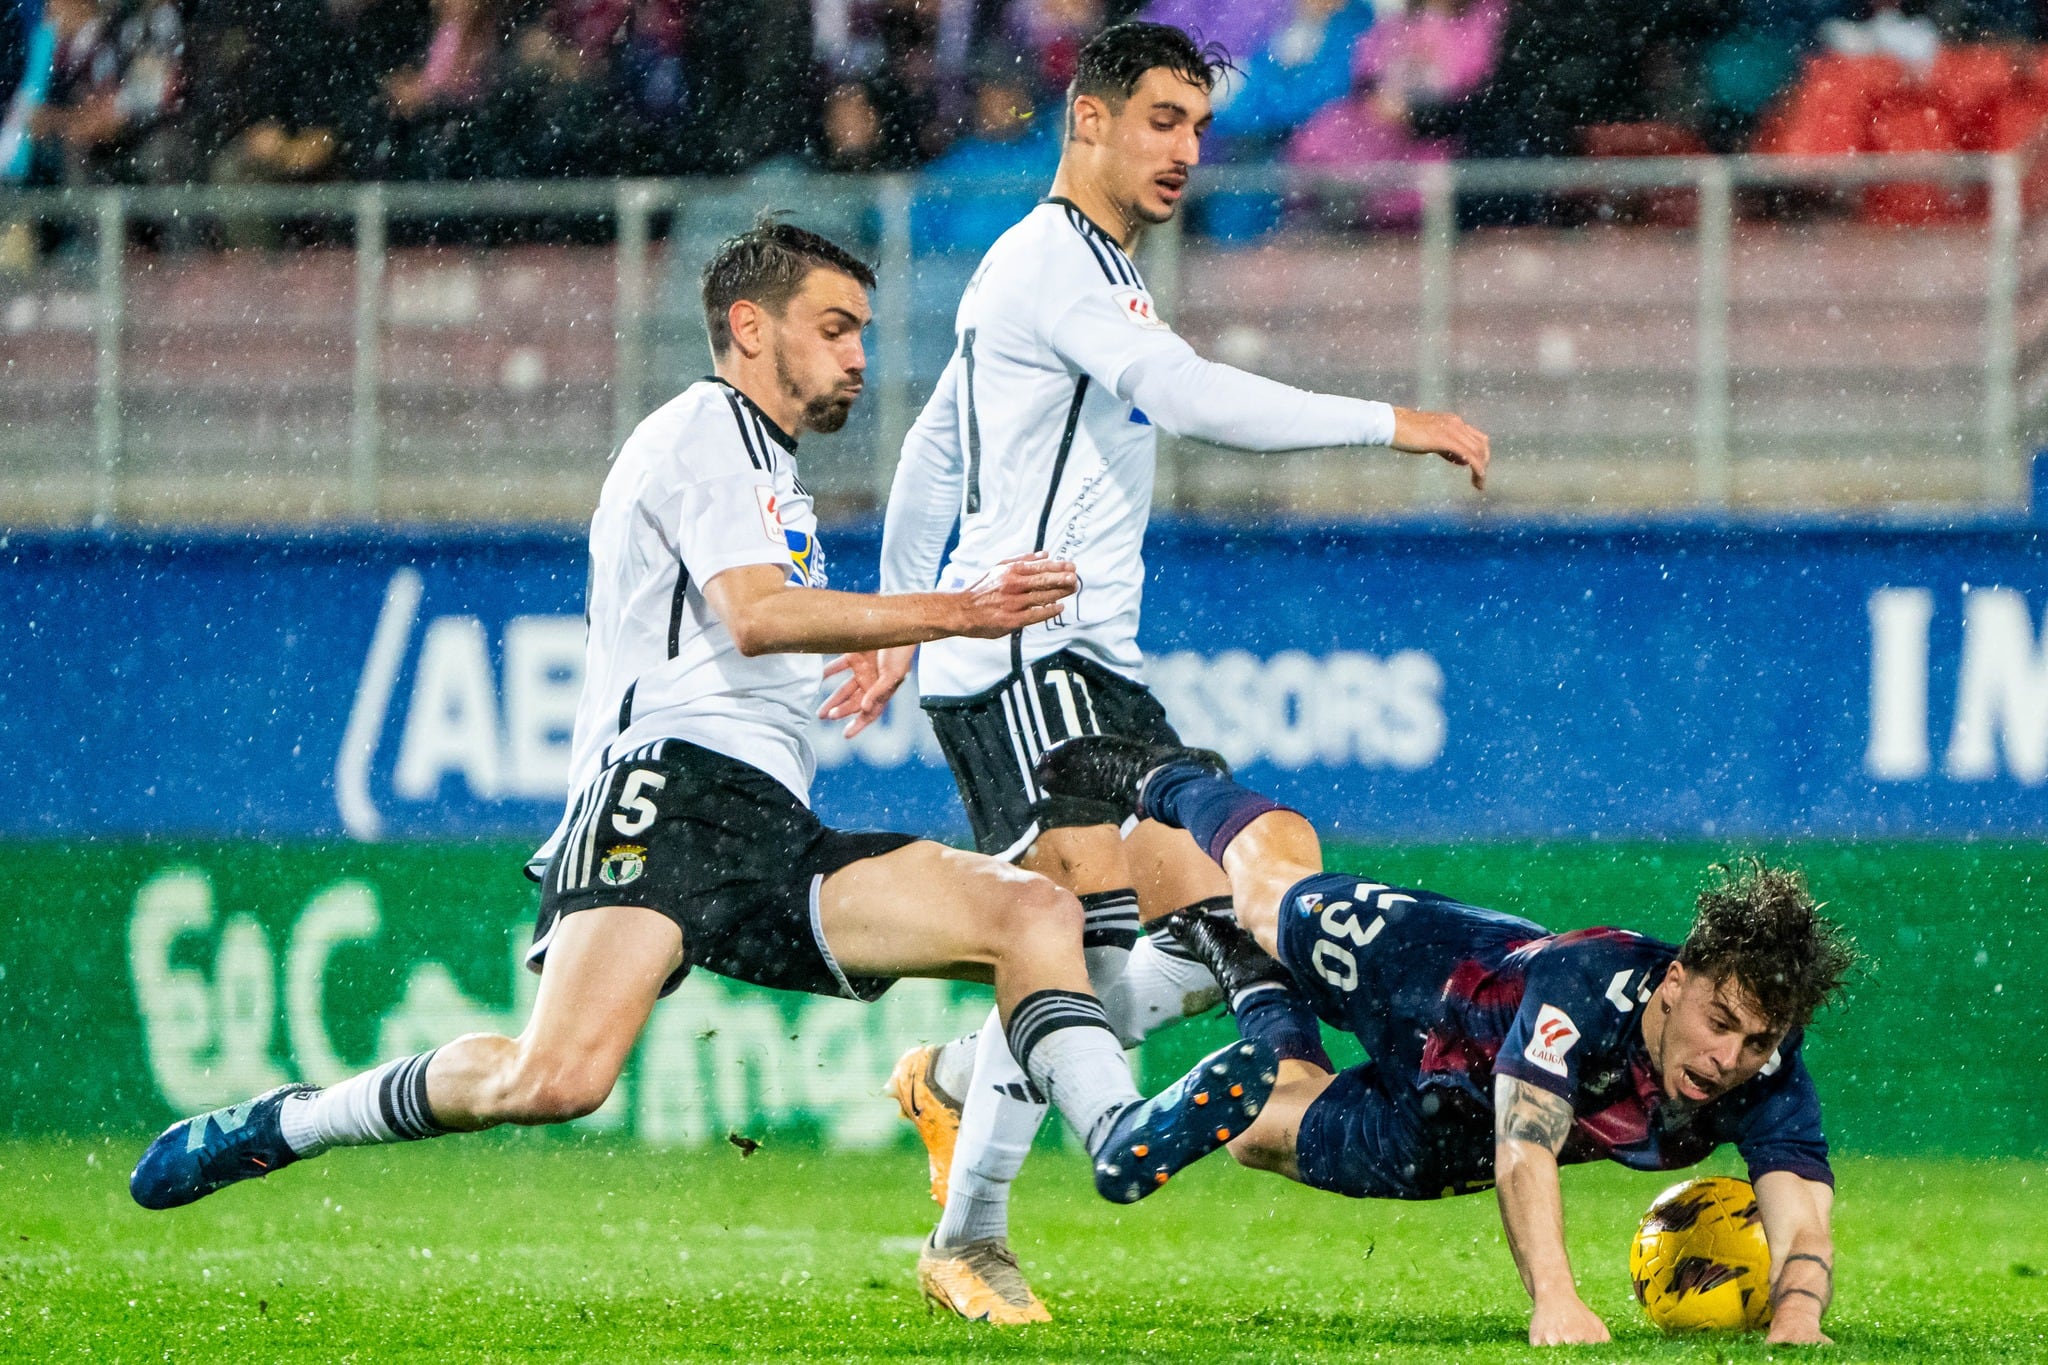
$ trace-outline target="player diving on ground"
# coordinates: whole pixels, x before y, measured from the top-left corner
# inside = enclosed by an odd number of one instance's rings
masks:
[[[591,525],[586,668],[573,736],[572,783],[563,821],[528,867],[542,887],[529,963],[542,977],[528,1024],[517,1038],[475,1033],[323,1089],[295,1084],[171,1126],[142,1157],[130,1180],[133,1197],[148,1208],[171,1208],[335,1147],[426,1138],[506,1124],[553,1124],[594,1112],[609,1094],[654,1005],[697,966],[746,983],[872,1001],[903,975],[991,981],[1003,1029],[1031,1084],[1069,1119],[1094,1160],[1105,1196],[1127,1202],[1244,1128],[1272,1085],[1273,1059],[1260,1043],[1232,1044],[1153,1100],[1141,1099],[1084,969],[1081,903],[1048,880],[993,859],[901,834],[831,830],[808,807],[814,760],[806,732],[822,690],[823,654],[916,643],[962,632],[998,638],[1055,615],[1076,589],[1072,563],[1044,556],[1013,558],[953,590],[872,596],[828,590],[811,499],[794,464],[797,431],[838,431],[862,389],[872,272],[833,243],[792,226],[766,221],[725,243],[703,271],[703,300],[716,370],[643,421],[617,454]]]
[[[1231,1144],[1240,1163],[1356,1198],[1432,1199],[1496,1186],[1507,1240],[1533,1307],[1529,1338],[1536,1345],[1608,1341],[1606,1325],[1579,1298],[1566,1251],[1559,1165],[1607,1158],[1641,1171],[1688,1167],[1730,1142],[1747,1162],[1771,1254],[1771,1342],[1819,1344],[1833,1286],[1832,1177],[1816,1091],[1800,1055],[1804,1025],[1836,992],[1856,958],[1852,944],[1818,909],[1799,874],[1747,859],[1700,895],[1693,927],[1677,947],[1616,927],[1562,933],[1420,889],[1395,888],[1324,870],[1319,840],[1307,819],[1234,782],[1215,754],[1107,737],[1070,740],[1042,759],[1037,774],[1049,791],[1186,830],[1230,875],[1236,919],[1190,910],[1168,925],[1222,982],[1241,1034],[1273,1046],[1282,1078],[1256,1123]],[[1323,1049],[1318,1020],[1357,1036],[1369,1062],[1338,1073]]]
[[[1173,218],[1199,160],[1221,58],[1170,25],[1131,23],[1109,27],[1083,47],[1066,101],[1062,157],[1047,198],[991,246],[957,307],[955,351],[904,445],[886,512],[882,589],[912,593],[970,583],[1013,556],[1041,551],[1076,564],[1081,586],[1060,614],[998,637],[926,644],[918,660],[920,697],[959,788],[978,850],[1049,876],[1081,898],[1090,978],[1125,1042],[1215,1002],[1215,984],[1165,936],[1141,934],[1141,922],[1190,905],[1228,909],[1229,882],[1182,833],[1151,823],[1121,832],[1034,786],[1029,766],[1043,750],[1069,735],[1103,733],[1177,743],[1167,712],[1144,684],[1138,630],[1158,431],[1255,451],[1386,446],[1459,464],[1482,487],[1491,455],[1487,437],[1455,416],[1299,389],[1204,359],[1161,318],[1132,255],[1142,229]],[[1004,1324],[1047,1317],[1007,1249],[1008,1192],[1045,1113],[997,1026],[904,1056],[890,1087],[930,1151],[932,1191],[945,1210],[917,1269],[928,1296],[962,1315]],[[911,646],[846,661],[855,676],[824,711],[856,731],[877,715],[912,667]]]

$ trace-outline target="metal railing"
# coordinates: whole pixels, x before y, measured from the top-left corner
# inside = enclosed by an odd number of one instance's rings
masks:
[[[1814,259],[1849,260],[1877,239],[1836,208],[1875,186],[1928,185],[1932,195],[1981,195],[1976,211],[1913,231],[1948,252],[1981,252],[1981,286],[1964,260],[1944,309],[1981,308],[1977,354],[1906,357],[1935,375],[1930,399],[1975,411],[1970,458],[1951,440],[1930,440],[1926,456],[1949,472],[1946,500],[2007,509],[2024,499],[2024,464],[2048,384],[2041,282],[2048,260],[2026,220],[2031,154],[1875,155],[1825,160],[1756,157],[1389,165],[1340,176],[1274,168],[1204,168],[1191,209],[1251,201],[1271,222],[1248,243],[1219,244],[1174,224],[1149,235],[1139,258],[1163,312],[1201,345],[1228,322],[1228,284],[1283,249],[1332,280],[1361,260],[1374,272],[1412,264],[1412,299],[1398,315],[1346,315],[1353,335],[1382,340],[1395,331],[1411,339],[1411,363],[1393,368],[1317,353],[1266,368],[1424,407],[1488,407],[1502,455],[1513,458],[1518,428],[1488,376],[1528,371],[1517,361],[1491,371],[1463,354],[1472,340],[1497,344],[1521,323],[1488,321],[1488,281],[1460,277],[1515,232],[1479,227],[1489,200],[1572,201],[1577,216],[1597,224],[1630,196],[1689,195],[1638,232],[1658,245],[1644,269],[1657,278],[1690,266],[1690,317],[1659,320],[1666,341],[1690,333],[1690,364],[1653,382],[1691,394],[1656,440],[1689,446],[1689,487],[1665,480],[1664,502],[1717,509],[1738,502],[1736,437],[1743,433],[1733,321],[1745,294],[1736,252],[1746,233],[1784,236],[1783,215],[1750,229],[1744,203],[1762,194],[1806,194],[1793,234],[1811,234]],[[826,490],[848,508],[873,508],[884,494],[902,436],[950,346],[950,303],[977,253],[933,249],[927,211],[980,198],[1030,203],[1040,183],[952,183],[900,176],[868,178],[66,190],[0,194],[0,225],[69,224],[53,254],[0,274],[0,302],[59,277],[91,282],[90,518],[100,524],[153,517],[123,494],[138,470],[129,347],[131,276],[209,255],[180,245],[221,224],[318,220],[349,254],[352,294],[343,513],[364,519],[401,514],[389,496],[393,366],[393,263],[454,223],[566,221],[611,255],[609,430],[562,442],[554,457],[592,483],[593,447],[623,440],[651,403],[690,376],[692,340],[702,335],[687,285],[705,246],[764,206],[792,208],[802,220],[826,205],[880,262],[865,459],[841,445]],[[1199,507],[1198,477],[1219,454],[1171,441],[1162,453],[1161,498]],[[23,456],[3,434],[37,379],[0,378],[0,473]],[[1439,507],[1451,486],[1436,470],[1422,467],[1387,507]],[[1605,238],[1582,227],[1521,229],[1598,254]],[[1375,232],[1358,232],[1347,207],[1381,202]],[[35,347],[34,327],[0,334],[0,346]],[[1634,307],[1625,285],[1595,297],[1601,307]],[[1523,414],[1542,420],[1546,401],[1532,379]],[[1589,444],[1565,430],[1555,443],[1564,458]],[[1864,365],[1869,392],[1887,392],[1886,371]],[[1315,311],[1330,300],[1308,287],[1298,306]],[[489,262],[495,247],[442,245]],[[131,245],[144,228],[161,244],[151,253]],[[0,522],[34,519],[37,513],[0,507]],[[1915,320],[1907,297],[1899,314],[1898,329]],[[1633,372],[1621,362],[1609,368],[1619,385]]]

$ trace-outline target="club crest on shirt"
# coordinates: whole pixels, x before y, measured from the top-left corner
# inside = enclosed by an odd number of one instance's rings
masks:
[[[1528,1061],[1558,1076],[1566,1076],[1567,1068],[1564,1059],[1581,1035],[1578,1028],[1563,1010],[1545,1003],[1540,1009],[1529,1041],[1522,1054]]]
[[[1147,291],[1141,289],[1125,288],[1115,291],[1112,296],[1127,319],[1140,326],[1149,328],[1164,329],[1166,325],[1158,316],[1153,300]]]
[[[622,886],[637,880],[645,872],[645,846],[623,845],[611,849],[600,864],[598,874],[601,881],[610,886]]]

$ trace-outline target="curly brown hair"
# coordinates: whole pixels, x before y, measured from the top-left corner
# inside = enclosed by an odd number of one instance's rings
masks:
[[[1713,880],[1698,896],[1695,921],[1679,951],[1678,963],[1719,983],[1732,975],[1751,996],[1773,1027],[1801,1027],[1839,990],[1860,958],[1855,944],[1840,925],[1819,913],[1822,906],[1811,896],[1803,871],[1769,865],[1761,856],[1747,855],[1709,869]]]

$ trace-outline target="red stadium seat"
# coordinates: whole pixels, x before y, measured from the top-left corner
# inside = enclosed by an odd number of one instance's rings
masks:
[[[1925,84],[1945,103],[1957,121],[1961,145],[1967,150],[1984,150],[1990,146],[1999,109],[2018,94],[2022,87],[2021,50],[2002,44],[1966,44],[1942,48]]]
[[[1950,152],[1962,150],[1959,121],[1945,100],[1929,88],[1901,88],[1878,100],[1870,118],[1870,150],[1882,152]],[[1982,194],[1934,183],[1899,182],[1869,186],[1863,193],[1860,216],[1869,223],[1892,226],[1914,226],[1962,220],[1981,210]]]
[[[1894,58],[1823,53],[1809,58],[1793,90],[1767,119],[1755,142],[1756,151],[1792,155],[1839,155],[1870,149],[1870,119],[1876,102],[1907,85],[1907,69]]]

